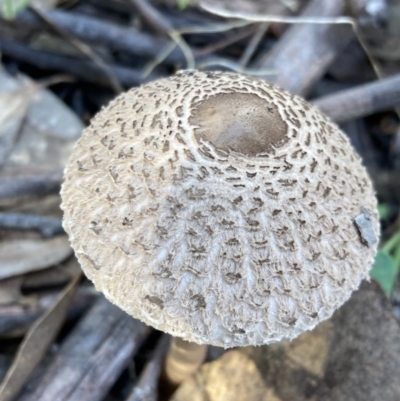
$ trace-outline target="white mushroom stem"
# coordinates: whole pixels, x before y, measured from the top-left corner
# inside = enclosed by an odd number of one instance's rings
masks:
[[[170,348],[166,358],[165,367],[165,373],[169,381],[174,385],[178,385],[186,378],[195,372],[205,360],[207,349],[207,345],[201,345],[174,337],[171,342]]]

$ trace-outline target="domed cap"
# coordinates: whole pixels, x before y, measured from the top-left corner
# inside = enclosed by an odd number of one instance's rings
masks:
[[[262,81],[233,73],[189,71],[136,88],[118,97],[97,115],[78,142],[66,168],[62,193],[65,227],[77,256],[86,274],[107,298],[135,317],[158,329],[191,341],[227,347],[264,344],[294,337],[332,315],[368,275],[376,252],[379,227],[377,204],[371,183],[359,158],[340,129],[312,106],[300,98]]]

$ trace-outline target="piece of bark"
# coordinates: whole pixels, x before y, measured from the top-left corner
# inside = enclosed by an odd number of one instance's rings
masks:
[[[275,75],[268,75],[264,78],[294,93],[306,95],[315,82],[320,79],[335,58],[354,36],[350,26],[335,24],[293,24],[282,36],[270,52],[261,56],[257,68],[277,71]],[[344,0],[311,0],[299,17],[313,17],[317,19],[323,17],[337,17],[344,14]]]
[[[89,312],[77,325],[63,342],[59,350],[45,368],[40,376],[34,377],[34,382],[29,384],[20,396],[19,401],[99,401],[103,399],[129,361],[148,334],[150,329],[142,323],[127,315],[120,309],[101,297]]]
[[[164,334],[159,341],[152,355],[131,393],[125,401],[157,401],[158,397],[157,390],[158,386],[158,382],[163,365],[163,361],[169,347],[170,341],[170,337]]]
[[[110,82],[103,70],[92,61],[84,60],[73,57],[35,49],[25,44],[10,40],[0,39],[0,49],[2,53],[17,60],[28,63],[45,70],[54,70],[69,73],[85,81],[105,86],[109,86]],[[118,65],[111,64],[109,67],[115,76],[124,87],[128,87],[137,86],[148,81],[154,80],[156,77],[152,74],[146,77],[140,71]]]
[[[60,291],[46,291],[35,296],[31,295],[26,298],[23,302],[15,303],[8,305],[0,305],[0,337],[24,334],[35,320],[41,315],[53,304]],[[85,286],[81,286],[74,296],[68,315],[68,319],[71,319],[82,314],[94,301],[98,297],[98,293],[91,287]]]
[[[109,22],[99,20],[93,17],[75,13],[56,10],[45,12],[47,19],[64,30],[75,36],[81,40],[99,45],[103,45],[111,49],[124,52],[138,56],[142,56],[154,58],[161,53],[167,45],[168,41],[160,38],[156,39],[149,35],[130,27],[125,27]],[[34,13],[29,10],[25,10],[16,17],[15,23],[20,24],[38,30],[44,29],[43,23]],[[185,61],[183,54],[179,49],[175,49],[166,57],[165,62],[175,64],[179,64]]]
[[[400,73],[391,77],[386,78],[345,90],[340,91],[333,94],[321,97],[312,101],[320,110],[326,114],[336,122],[341,122],[361,117],[381,111],[390,109],[400,105]]]

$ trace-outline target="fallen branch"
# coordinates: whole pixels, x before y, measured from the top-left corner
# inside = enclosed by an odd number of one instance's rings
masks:
[[[292,92],[305,96],[310,89],[322,76],[338,54],[350,41],[354,36],[350,26],[331,24],[309,24],[305,25],[293,25],[286,31],[269,53],[261,59],[260,68],[273,69],[279,72],[276,76],[266,78]],[[342,0],[312,0],[301,14],[301,17],[335,17],[344,14],[344,5]]]
[[[169,20],[166,19],[151,3],[146,0],[128,0],[130,3],[137,11],[147,23],[151,26],[153,30],[159,33],[166,35],[173,30],[173,27]]]
[[[137,56],[144,56],[153,58],[163,51],[169,42],[161,38],[157,39],[149,35],[130,27],[122,27],[116,24],[99,20],[95,18],[75,13],[56,10],[43,12],[47,19],[60,28],[82,40],[100,45],[103,45],[111,49],[122,51]],[[29,10],[25,10],[18,15],[15,22],[34,29],[42,30],[45,26],[39,17]],[[185,62],[185,58],[179,49],[175,49],[166,58],[166,62],[173,64],[181,64]]]
[[[52,20],[47,18],[47,14],[40,6],[36,6],[31,4],[31,9],[47,24],[61,37],[67,41],[79,51],[86,56],[102,70],[107,77],[111,86],[116,94],[122,93],[123,89],[121,85],[110,66],[94,51],[87,45],[77,38],[71,33],[66,31],[53,22]]]
[[[39,293],[36,298],[30,297],[23,303],[7,305],[0,305],[0,336],[6,336],[17,332],[21,334],[25,333],[30,327],[33,322],[40,316],[54,303],[60,291],[50,291],[52,292]],[[68,318],[74,318],[79,315],[91,305],[98,295],[92,287],[81,286],[76,293],[74,297],[68,314]]]
[[[56,70],[66,72],[86,81],[106,86],[109,86],[109,79],[102,69],[98,65],[93,62],[76,58],[38,50],[32,48],[24,44],[13,41],[0,39],[0,51],[4,54],[15,59],[28,63],[45,70]],[[155,75],[150,75],[146,77],[139,71],[133,69],[115,65],[109,65],[114,75],[123,86],[128,87],[137,86],[145,82],[156,79]]]
[[[63,174],[62,170],[58,170],[36,175],[22,175],[0,179],[0,199],[16,198],[26,196],[43,196],[58,193],[60,190]]]
[[[4,229],[29,230],[34,230],[38,231],[45,237],[52,237],[64,233],[61,222],[61,219],[54,218],[52,217],[35,215],[22,213],[0,213],[0,229]]]
[[[103,298],[100,298],[86,316],[77,325],[65,340],[56,354],[43,370],[41,375],[34,378],[20,397],[19,401],[101,401],[110,389],[148,334],[150,329],[142,323],[127,315],[121,310]]]
[[[313,100],[313,102],[318,108],[337,122],[341,122],[361,117],[394,107],[400,105],[400,73],[394,76],[355,87],[350,89],[344,90]]]

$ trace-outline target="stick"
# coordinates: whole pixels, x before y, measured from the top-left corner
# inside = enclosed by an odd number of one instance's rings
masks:
[[[26,332],[34,321],[41,315],[53,304],[59,293],[59,291],[53,291],[49,292],[39,292],[35,299],[30,299],[28,302],[8,305],[0,305],[0,335],[4,336],[9,335],[15,332],[22,333]],[[81,286],[75,295],[69,312],[68,318],[74,318],[78,316],[92,304],[94,300],[98,297],[98,293],[95,292],[92,287]]]
[[[260,68],[276,70],[277,74],[273,77],[269,76],[266,79],[281,86],[290,91],[304,96],[315,82],[319,80],[336,56],[354,36],[349,26],[333,24],[294,24],[284,33],[272,50],[262,57],[259,66]],[[344,14],[343,0],[311,0],[300,17],[334,17]]]
[[[121,93],[123,89],[117,77],[115,76],[113,71],[105,61],[99,56],[87,45],[78,39],[73,35],[69,32],[66,31],[53,22],[52,20],[47,18],[47,14],[44,12],[40,6],[31,5],[31,9],[47,24],[61,37],[70,43],[80,52],[91,60],[102,70],[103,70],[104,74],[108,78],[110,85],[117,94]]]
[[[313,103],[323,112],[337,122],[341,122],[361,117],[394,107],[400,105],[400,73],[394,76],[355,87],[350,89],[344,90],[313,100]]]
[[[0,228],[14,229],[19,230],[34,230],[38,231],[45,237],[52,237],[64,233],[60,219],[44,216],[20,213],[0,213]]]
[[[22,175],[6,178],[0,178],[0,199],[15,198],[25,196],[43,196],[58,193],[60,189],[63,174],[62,170],[57,170],[46,173],[35,175]]]
[[[119,376],[148,334],[150,329],[142,323],[127,315],[120,309],[101,297],[85,317],[77,325],[62,344],[58,352],[45,368],[40,376],[33,380],[20,397],[18,401],[101,401]]]
[[[121,51],[138,56],[155,57],[162,52],[169,42],[163,39],[156,39],[149,35],[139,31],[131,27],[122,27],[116,24],[99,20],[95,18],[75,13],[56,10],[44,12],[49,21],[84,41],[102,45],[112,49]],[[15,22],[34,29],[39,30],[43,30],[43,23],[36,15],[29,10],[25,10],[16,17]],[[171,64],[179,64],[185,61],[182,52],[178,49],[176,49],[167,56],[166,61]]]
[[[166,35],[173,30],[173,27],[169,20],[168,20],[151,4],[146,0],[128,0],[132,5],[149,25],[157,32]]]
[[[268,29],[269,25],[268,22],[258,23],[256,32],[254,33],[252,37],[249,41],[245,49],[240,58],[239,63],[242,67],[246,67],[255,52],[261,41]]]
[[[246,27],[245,27],[240,30],[236,32],[233,32],[229,35],[220,40],[209,44],[196,51],[195,56],[198,57],[214,53],[218,51],[247,37],[254,33],[257,29],[257,25],[251,25]]]
[[[109,86],[109,80],[103,70],[97,65],[91,61],[81,60],[73,57],[37,50],[23,44],[13,41],[0,39],[0,49],[3,54],[16,59],[36,66],[43,69],[57,70],[69,73],[83,80],[105,86]],[[145,82],[156,79],[156,75],[151,75],[144,77],[142,73],[133,69],[114,65],[110,65],[111,70],[115,76],[123,86],[128,87],[137,86]]]
[[[159,378],[163,365],[163,361],[169,347],[170,341],[170,337],[164,334],[159,341],[151,357],[134,388],[126,401],[157,401],[158,397],[157,391]]]

